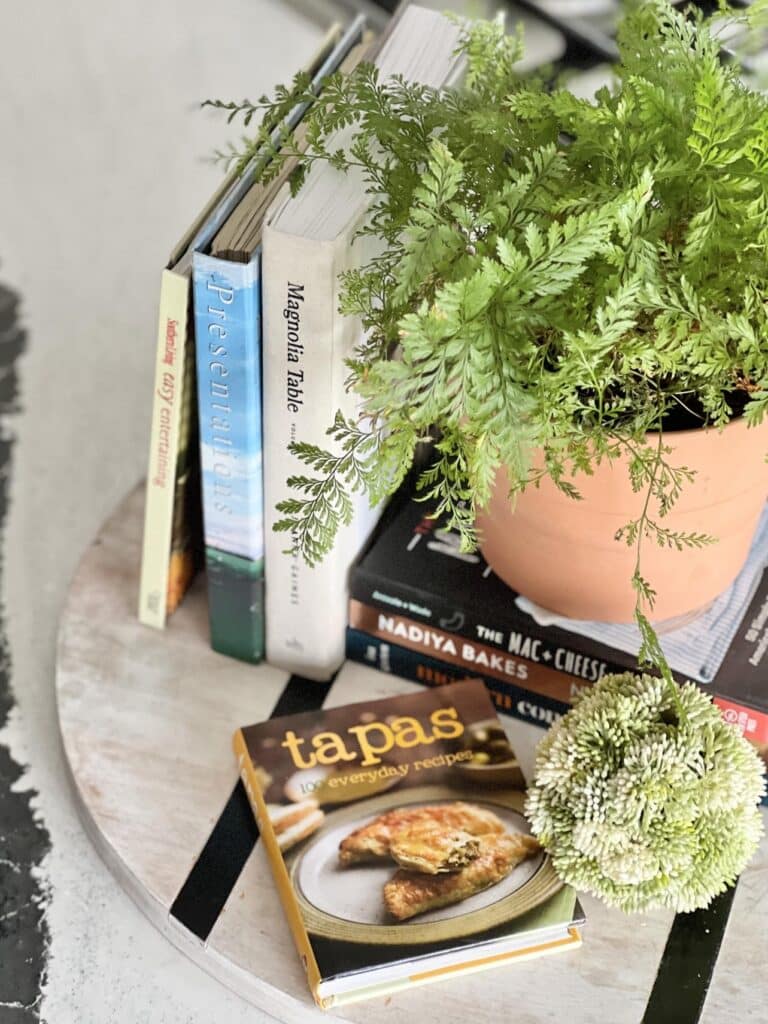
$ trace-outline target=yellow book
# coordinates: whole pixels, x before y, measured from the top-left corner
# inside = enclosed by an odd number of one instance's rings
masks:
[[[195,553],[193,515],[180,515],[186,503],[192,504],[197,494],[189,494],[195,484],[195,473],[190,400],[193,368],[190,364],[188,333],[190,290],[190,275],[166,268],[162,273],[154,384],[153,409],[147,479],[141,575],[139,616],[142,622],[160,628],[179,602],[194,572]],[[174,517],[178,523],[174,538]]]
[[[524,814],[524,779],[483,683],[470,681],[400,696],[280,718],[238,730],[233,745],[290,928],[315,1001],[324,1009],[465,973],[513,964],[519,960],[571,950],[579,945],[583,914],[573,891],[560,881],[548,856],[532,835]]]

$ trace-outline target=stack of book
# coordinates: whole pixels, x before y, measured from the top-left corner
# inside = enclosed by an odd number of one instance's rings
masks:
[[[258,217],[258,185],[253,184],[264,163],[257,156],[243,171],[233,170],[176,246],[162,275],[138,615],[145,624],[163,629],[207,553],[213,576],[250,563],[240,574],[256,592],[263,555],[263,529],[260,525],[262,473],[258,466],[261,426],[260,351],[261,341],[258,246],[260,225],[248,219]],[[343,35],[337,27],[332,28],[308,70],[315,92],[362,40],[364,23],[358,18]],[[218,415],[200,426],[195,367],[207,358],[208,392],[201,406]],[[206,540],[211,539],[205,552],[201,510],[201,464],[208,464]],[[211,613],[213,645],[229,653],[216,624],[217,593],[214,587]],[[204,276],[212,270],[228,277],[219,280],[218,292],[209,289]],[[307,108],[298,106],[287,118],[289,127],[296,127]],[[227,313],[227,322],[215,323],[215,308]],[[197,277],[197,296],[193,306],[193,267]],[[199,339],[195,327],[196,313],[204,332]],[[217,298],[219,303],[205,303],[206,291]],[[243,457],[246,450],[257,456],[248,463]],[[227,464],[217,460],[226,449]]]
[[[283,550],[291,541],[272,532],[276,503],[287,496],[285,480],[297,466],[286,447],[292,439],[327,445],[326,432],[337,410],[354,413],[354,402],[343,387],[344,362],[360,339],[360,325],[336,316],[337,274],[365,256],[359,243],[353,254],[350,242],[368,206],[363,181],[329,167],[314,167],[298,197],[289,197],[286,179],[295,163],[264,186],[256,182],[284,137],[285,125],[273,127],[272,144],[229,175],[172,252],[161,282],[139,610],[141,622],[163,629],[200,567],[207,566],[212,647],[219,652],[255,663],[265,656],[287,669],[317,679],[328,679],[343,660],[347,570],[376,519],[363,500],[357,503],[354,520],[322,567],[311,571]],[[360,15],[345,30],[334,25],[306,70],[315,96],[333,72],[349,72],[360,60],[374,60],[382,75],[397,75],[437,86],[453,82],[460,70],[455,51],[461,26],[443,15],[441,0],[425,0],[426,9],[401,3],[384,36],[377,41]],[[584,47],[550,16],[546,21],[522,7],[511,12],[509,28],[522,27],[527,42],[520,73],[560,65],[585,66]],[[310,104],[301,102],[286,116],[287,128],[298,130]],[[490,0],[477,11],[490,15],[496,12]],[[397,4],[379,0],[386,11]]]
[[[287,497],[286,477],[301,467],[287,450],[291,439],[327,445],[326,431],[337,411],[355,413],[354,399],[344,390],[345,362],[360,340],[360,324],[337,316],[338,274],[365,257],[361,244],[350,246],[368,205],[364,182],[353,173],[343,174],[330,166],[314,166],[298,196],[290,197],[287,181],[295,161],[264,185],[257,183],[286,129],[299,129],[309,103],[298,103],[281,126],[274,125],[271,144],[227,178],[174,249],[162,276],[139,608],[142,622],[162,629],[201,566],[207,567],[212,647],[219,652],[254,663],[265,657],[286,669],[319,680],[329,679],[343,660],[347,571],[377,519],[364,500],[357,501],[353,520],[321,567],[311,570],[284,551],[291,541],[272,532],[276,504]],[[381,40],[375,40],[361,15],[346,30],[334,25],[306,70],[315,96],[333,72],[349,73],[361,60],[373,60],[382,76],[398,75],[436,87],[452,83],[461,71],[456,49],[462,27],[436,10],[402,4]],[[520,8],[511,14],[510,28],[522,25],[527,43],[521,73],[560,62],[584,67],[584,46],[545,11],[545,21]],[[443,8],[436,0],[426,0],[426,7]]]
[[[551,614],[506,587],[478,553],[461,552],[458,536],[430,516],[423,502],[418,501],[409,482],[351,573],[347,658],[430,686],[467,678],[482,678],[500,710],[546,728],[566,711],[575,696],[607,672],[636,670],[640,639],[634,625],[575,621]],[[708,608],[684,621],[660,624],[661,644],[678,681],[693,680],[711,694],[727,719],[736,722],[768,761],[768,695],[765,684],[768,665],[768,508],[757,531],[747,563],[733,585]]]

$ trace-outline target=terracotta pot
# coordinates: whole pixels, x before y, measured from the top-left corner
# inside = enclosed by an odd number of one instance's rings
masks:
[[[635,548],[613,538],[617,528],[640,516],[646,493],[635,494],[630,485],[626,458],[600,464],[592,476],[580,473],[571,478],[582,496],[581,502],[567,497],[546,477],[538,488],[531,486],[511,504],[506,471],[499,471],[490,504],[478,518],[482,553],[501,580],[544,608],[577,619],[624,622],[632,620],[636,598],[630,583],[635,563]],[[650,508],[652,517],[671,530],[709,534],[719,539],[704,548],[664,549],[648,538],[643,541],[641,572],[658,593],[651,618],[658,622],[703,608],[730,585],[744,564],[768,491],[768,422],[750,430],[741,419],[732,421],[723,431],[703,429],[670,433],[665,440],[674,451],[668,458],[670,465],[697,471],[693,482],[685,485],[677,503],[662,521],[653,502]]]

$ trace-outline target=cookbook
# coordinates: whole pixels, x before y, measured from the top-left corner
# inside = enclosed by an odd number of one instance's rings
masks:
[[[471,680],[414,693],[289,716],[243,728],[234,735],[234,747],[289,924],[315,1000],[323,1009],[470,971],[513,964],[516,960],[571,950],[579,945],[583,915],[572,889],[563,885],[524,817],[525,779],[484,684]]]

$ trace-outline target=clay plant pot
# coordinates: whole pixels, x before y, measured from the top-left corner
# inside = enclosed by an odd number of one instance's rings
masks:
[[[623,541],[614,540],[617,529],[640,516],[646,493],[633,493],[625,457],[599,465],[592,476],[580,473],[570,478],[584,500],[569,499],[547,478],[520,494],[514,504],[510,501],[507,471],[499,471],[490,503],[477,518],[482,553],[498,576],[517,591],[544,608],[577,619],[627,623],[633,619],[635,596],[631,583],[637,553]],[[705,607],[731,584],[745,562],[768,492],[768,421],[750,430],[743,419],[733,420],[724,430],[698,429],[667,434],[665,441],[674,451],[668,458],[670,465],[696,471],[694,481],[685,485],[677,503],[662,520],[652,502],[650,515],[670,530],[708,534],[717,538],[716,543],[700,548],[663,548],[647,537],[643,542],[641,572],[658,593],[651,617],[656,622],[688,614]]]

